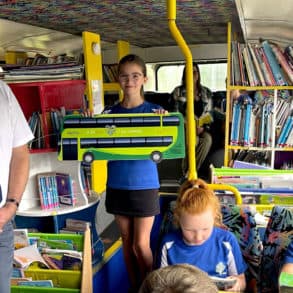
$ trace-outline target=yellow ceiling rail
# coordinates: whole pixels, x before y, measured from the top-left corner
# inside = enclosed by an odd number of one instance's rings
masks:
[[[189,170],[188,175],[188,179],[191,180],[197,179],[196,167],[195,152],[196,141],[194,112],[193,105],[193,98],[194,94],[193,85],[193,61],[191,52],[179,30],[176,24],[176,0],[167,0],[167,9],[168,23],[170,31],[173,37],[182,51],[186,61],[186,81],[187,103],[187,121],[186,125],[187,133],[187,140],[188,160]]]

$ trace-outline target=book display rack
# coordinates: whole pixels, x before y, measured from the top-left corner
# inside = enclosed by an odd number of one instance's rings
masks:
[[[227,37],[228,41],[227,48],[228,55],[227,86],[227,97],[225,150],[224,163],[225,166],[232,166],[234,160],[243,160],[270,168],[277,168],[292,169],[291,163],[293,160],[293,123],[292,118],[293,88],[293,84],[292,80],[293,72],[289,65],[292,60],[290,45],[283,50],[278,45],[262,39],[259,44],[240,44],[231,39],[231,24],[229,23]]]

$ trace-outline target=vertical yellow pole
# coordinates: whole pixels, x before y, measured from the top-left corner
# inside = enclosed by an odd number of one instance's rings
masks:
[[[192,55],[190,50],[175,23],[176,19],[176,0],[167,0],[168,25],[171,33],[184,54],[186,61],[186,79],[187,101],[187,133],[188,143],[187,141],[189,166],[188,179],[191,180],[197,179],[196,167],[195,152],[196,141],[195,126],[193,96],[194,98],[193,89],[193,64]]]
[[[100,36],[97,34],[89,32],[83,32],[82,36],[83,38],[83,47],[85,63],[86,81],[86,94],[88,98],[89,103],[88,108],[95,114],[101,113],[104,107],[103,88],[102,64],[101,49],[100,40]],[[98,193],[102,193],[105,189],[107,176],[107,161],[93,161],[91,169],[92,175],[92,190]]]
[[[228,57],[227,62],[227,72],[226,91],[227,91],[226,98],[226,111],[225,132],[225,138],[224,159],[224,166],[228,166],[229,158],[229,152],[228,148],[229,140],[229,131],[230,115],[233,113],[230,113],[231,105],[230,87],[231,79],[231,24],[229,21],[227,29],[227,53]]]
[[[86,89],[86,93],[88,98],[89,104],[89,109],[95,114],[101,113],[103,109],[104,105],[103,96],[103,88],[102,65],[101,49],[100,40],[100,36],[97,34],[89,32],[83,32],[82,37],[83,35],[83,47],[85,63],[85,69],[87,82]]]

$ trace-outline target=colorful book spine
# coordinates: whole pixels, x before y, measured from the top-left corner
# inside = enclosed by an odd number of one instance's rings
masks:
[[[251,120],[252,108],[252,104],[247,104],[246,107],[245,123],[244,126],[244,134],[243,145],[245,146],[249,146],[250,144],[250,129],[251,125],[250,124]]]
[[[233,85],[239,85],[243,84],[241,82],[240,68],[239,57],[238,48],[238,44],[236,41],[232,41],[231,45],[232,57],[232,68],[231,72],[233,73]]]
[[[277,146],[279,147],[283,147],[285,145],[286,141],[286,140],[292,129],[293,123],[293,118],[292,116],[288,116],[286,121],[282,129],[279,137],[277,142]]]
[[[282,86],[287,85],[287,82],[286,82],[280,69],[280,67],[277,61],[270,45],[267,40],[266,40],[262,42],[262,46],[264,50],[265,55],[267,59],[273,75],[276,85],[278,85]]]
[[[256,142],[256,115],[252,109],[250,119],[249,137],[249,146],[255,146]]]
[[[48,209],[48,201],[47,196],[46,183],[43,176],[38,176],[39,190],[40,201],[41,205],[41,209]]]
[[[260,65],[255,54],[255,52],[251,44],[249,43],[248,42],[248,47],[250,54],[252,58],[253,63],[257,73],[258,77],[258,78],[260,85],[265,86],[266,84],[265,80],[263,76],[263,74],[261,70]]]
[[[235,103],[233,106],[233,114],[232,121],[231,138],[231,145],[238,145],[239,141],[239,136],[240,118],[241,110],[240,105],[239,103]]]
[[[285,57],[282,51],[278,45],[273,43],[272,45],[271,43],[271,47],[276,57],[276,58],[286,74],[291,83],[293,83],[293,71],[290,66]]]
[[[293,147],[293,128],[291,128],[291,130],[288,136],[287,140],[285,144],[285,147]]]
[[[244,47],[242,53],[245,66],[247,74],[249,84],[252,86],[256,86],[256,85],[253,73],[253,68],[252,68],[250,63],[249,60],[247,47]]]
[[[255,54],[259,64],[262,71],[265,82],[267,86],[271,86],[273,85],[271,80],[269,72],[265,63],[262,57],[261,47],[254,47]]]

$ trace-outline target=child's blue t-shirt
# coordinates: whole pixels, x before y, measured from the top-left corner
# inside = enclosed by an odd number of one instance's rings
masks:
[[[150,159],[148,160],[122,160],[108,161],[107,187],[115,189],[132,190],[157,189],[159,188],[159,180],[157,168],[156,164]],[[118,114],[149,113],[153,113],[153,109],[161,109],[162,107],[158,105],[151,103],[146,101],[137,107],[129,109],[121,107],[120,103],[116,104],[106,111],[107,114]]]
[[[242,256],[240,248],[236,238],[231,232],[215,227],[210,237],[202,245],[189,245],[184,242],[181,230],[179,230],[166,235],[163,239],[158,259],[158,266],[162,267],[175,264],[186,263],[196,266],[212,276],[224,278],[229,276],[238,275],[244,273],[247,268],[247,266]]]

